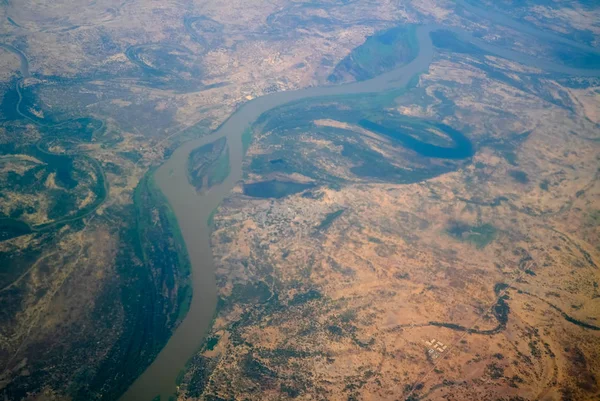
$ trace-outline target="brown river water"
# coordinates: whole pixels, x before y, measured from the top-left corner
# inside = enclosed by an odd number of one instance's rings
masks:
[[[217,293],[214,262],[210,246],[210,230],[207,223],[210,214],[230,192],[242,177],[242,133],[256,121],[260,115],[276,107],[287,103],[315,97],[372,93],[405,87],[413,76],[427,70],[433,58],[433,48],[429,34],[436,29],[450,29],[488,52],[549,71],[565,74],[588,76],[600,76],[600,71],[574,68],[533,58],[510,50],[496,48],[459,30],[435,25],[418,26],[416,32],[419,48],[418,56],[407,65],[369,80],[337,86],[314,87],[300,90],[273,93],[252,100],[244,104],[211,135],[182,144],[154,174],[155,181],[168,200],[176,216],[186,244],[192,268],[193,297],[188,314],[155,360],[124,394],[119,401],[149,401],[158,395],[165,401],[176,392],[176,377],[188,360],[200,347],[214,315],[217,299]],[[188,156],[192,150],[226,136],[230,154],[230,174],[223,183],[199,194],[189,182],[186,173]],[[513,24],[505,16],[493,14],[496,23]]]

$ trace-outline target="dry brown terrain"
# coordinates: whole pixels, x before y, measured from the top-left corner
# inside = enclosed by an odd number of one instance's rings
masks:
[[[439,121],[470,130],[469,135],[479,146],[472,163],[454,163],[450,172],[422,182],[403,185],[360,178],[352,172],[352,162],[340,163],[342,148],[313,130],[303,133],[297,149],[308,159],[326,151],[336,159],[315,158],[322,170],[345,181],[336,187],[296,173],[268,177],[248,171],[246,183],[276,178],[317,184],[311,191],[275,200],[248,198],[239,185],[215,216],[213,240],[221,297],[229,299],[219,312],[205,350],[196,356],[181,386],[180,399],[198,398],[401,399],[413,394],[431,399],[493,399],[518,395],[526,399],[588,399],[599,394],[599,332],[582,326],[600,327],[598,164],[598,83],[590,80],[579,86],[549,77],[533,84],[523,74],[535,71],[490,55],[485,63],[523,82],[528,91],[494,79],[468,56],[439,55],[416,89],[430,100],[423,102],[407,93],[389,112]],[[183,317],[189,295],[188,268],[171,212],[151,184],[150,173],[180,142],[209,133],[243,103],[262,94],[324,84],[338,63],[375,32],[405,23],[436,22],[484,29],[456,15],[452,1],[324,1],[317,4],[284,0],[239,2],[110,0],[88,1],[0,0],[1,42],[22,51],[28,60],[31,77],[22,79],[16,55],[0,47],[0,217],[29,225],[13,238],[0,233],[0,399],[114,400],[153,358]],[[361,142],[406,168],[444,167],[442,162],[424,160],[357,126],[330,118],[315,121],[315,127],[338,127],[361,136]],[[597,45],[597,9],[527,7],[539,27],[554,21],[556,31],[590,30]],[[256,136],[245,163],[273,151],[268,131]],[[512,39],[507,46],[534,54],[536,48],[507,28],[497,28]],[[52,155],[68,159],[72,188],[53,164]],[[85,117],[102,124],[83,128],[69,123]],[[447,232],[458,224],[475,229],[453,236]],[[318,228],[328,214],[344,210],[329,225]],[[452,115],[441,113],[446,98],[454,103]],[[493,225],[493,235],[476,231]]]
[[[376,15],[392,20],[406,13],[390,3],[354,4],[343,9],[313,10],[319,16],[346,19],[333,28],[299,25],[297,30],[287,30],[287,18],[308,18],[294,2],[249,2],[233,5],[220,2],[157,2],[125,1],[74,2],[8,1],[0,6],[0,26],[4,42],[24,52],[32,77],[20,81],[18,57],[0,48],[3,74],[0,146],[18,146],[0,160],[0,213],[41,230],[0,241],[1,270],[0,393],[14,400],[45,393],[60,398],[88,399],[93,394],[112,399],[143,370],[180,320],[185,310],[187,267],[171,255],[181,247],[174,242],[164,205],[154,198],[134,197],[134,189],[143,195],[145,186],[139,183],[151,166],[160,163],[178,142],[205,134],[225,119],[239,104],[264,93],[319,84],[338,60],[386,21],[376,21]],[[54,154],[76,157],[79,185],[67,191],[51,166],[28,153],[34,145]],[[73,137],[71,132],[56,133],[63,121],[90,116],[103,124],[84,139]],[[80,155],[95,159],[103,172],[107,191],[106,200],[86,211],[100,195],[90,190],[101,180]],[[16,85],[21,86],[26,102],[16,111]],[[143,328],[150,330],[142,344],[129,346]],[[152,306],[156,304],[163,320],[152,322]],[[132,361],[123,369],[122,361]],[[143,294],[131,299],[128,294]],[[158,235],[153,244],[147,240]]]
[[[365,136],[365,142],[386,155],[389,143],[364,129],[334,120],[316,120],[314,128],[299,135],[295,142],[299,155],[349,183],[337,189],[321,186],[279,199],[247,197],[240,184],[215,215],[212,238],[222,303],[204,350],[196,355],[181,389],[180,399],[251,399],[396,400],[400,399],[455,400],[590,400],[599,395],[600,305],[599,238],[598,129],[580,106],[575,113],[492,78],[464,57],[439,58],[421,78],[417,89],[431,95],[428,104],[415,103],[411,93],[396,99],[396,113],[429,118],[439,117],[442,94],[456,104],[454,114],[445,118],[446,124],[472,127],[469,137],[480,144],[472,163],[455,171],[419,183],[403,185],[368,182],[353,174],[342,162],[328,163],[315,148],[335,154],[343,150],[318,133],[325,127],[336,127]],[[245,163],[246,183],[279,177],[299,181],[300,176],[261,175],[252,172],[253,159],[278,152],[283,145],[269,140],[277,133],[257,132]],[[492,57],[489,63],[514,74],[528,69]],[[560,82],[545,80],[548,91],[561,86]],[[335,212],[341,212],[324,228],[324,222]]]

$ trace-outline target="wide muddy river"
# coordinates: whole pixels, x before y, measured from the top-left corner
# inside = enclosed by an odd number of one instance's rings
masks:
[[[565,74],[587,76],[600,76],[600,71],[574,68],[541,60],[502,48],[497,48],[456,29],[434,25],[422,25],[416,31],[419,47],[418,56],[407,65],[367,81],[337,86],[316,87],[300,90],[274,93],[257,98],[243,105],[211,135],[184,143],[172,155],[154,174],[155,181],[167,198],[176,216],[187,247],[192,268],[193,298],[188,314],[153,363],[134,383],[121,398],[121,401],[149,401],[158,395],[165,401],[175,392],[177,376],[187,361],[201,345],[215,311],[217,296],[214,265],[210,245],[210,230],[206,223],[210,214],[230,192],[235,185],[242,177],[242,134],[262,114],[275,107],[291,102],[314,97],[380,92],[404,87],[414,75],[427,69],[433,58],[433,47],[429,33],[434,30],[450,29],[462,38],[478,46],[487,52],[548,71]],[[188,180],[186,172],[187,159],[192,150],[226,136],[229,145],[231,172],[226,181],[204,193],[198,194]],[[485,15],[499,23],[509,24],[513,27],[519,27],[504,16]],[[528,26],[526,34],[533,34]],[[560,38],[561,43],[567,39]]]

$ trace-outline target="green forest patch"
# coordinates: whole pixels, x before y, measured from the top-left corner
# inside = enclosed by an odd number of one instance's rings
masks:
[[[192,151],[189,156],[188,161],[188,177],[191,184],[195,187],[197,191],[203,191],[221,183],[230,175],[230,164],[229,149],[226,142],[226,138],[224,137],[210,143],[202,146]]]
[[[369,79],[403,65],[407,64],[415,58],[419,50],[418,44],[415,33],[415,26],[409,25],[402,25],[383,31],[377,33],[372,36],[368,37],[364,43],[356,48],[336,66],[334,71],[328,78],[329,82],[337,83],[353,79],[357,81],[361,81]]]
[[[453,221],[449,225],[446,231],[450,236],[460,241],[472,243],[479,249],[483,248],[493,241],[497,236],[497,228],[488,223],[473,226],[463,222]]]

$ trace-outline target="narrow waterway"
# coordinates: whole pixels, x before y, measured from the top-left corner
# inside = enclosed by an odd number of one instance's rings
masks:
[[[496,10],[480,7],[470,3],[469,0],[455,0],[457,5],[461,7],[465,10],[482,18],[484,22],[492,22],[515,30],[523,34],[529,35],[545,41],[558,43],[587,52],[598,52],[598,49],[582,43],[571,40],[555,32],[536,27],[533,23],[527,23],[514,20],[510,16]]]
[[[11,52],[16,55],[19,59],[20,63],[20,67],[19,67],[21,74],[23,78],[30,78],[29,65],[28,60],[24,53],[18,49],[10,45],[6,44],[0,43],[0,48],[4,48],[6,50]]]
[[[172,155],[155,173],[155,181],[166,196],[176,216],[186,244],[191,262],[194,294],[190,309],[185,319],[153,363],[135,382],[122,397],[120,401],[150,401],[159,394],[164,401],[175,392],[176,377],[187,361],[200,346],[214,314],[217,297],[214,266],[210,245],[210,232],[207,222],[210,214],[229,193],[242,176],[242,133],[262,114],[275,107],[298,100],[315,97],[379,92],[404,87],[415,74],[427,70],[433,58],[433,48],[429,33],[435,30],[449,28],[435,25],[419,26],[416,31],[419,47],[418,56],[407,65],[367,81],[337,86],[316,87],[296,91],[280,92],[263,96],[244,104],[210,136],[184,143]],[[191,150],[226,136],[230,151],[231,173],[224,183],[205,193],[198,194],[188,181],[186,173],[186,163]],[[485,51],[511,60],[528,64],[549,71],[565,74],[588,76],[600,76],[600,71],[574,68],[548,62],[505,49],[497,48],[456,29],[451,29],[465,39],[481,47]]]

